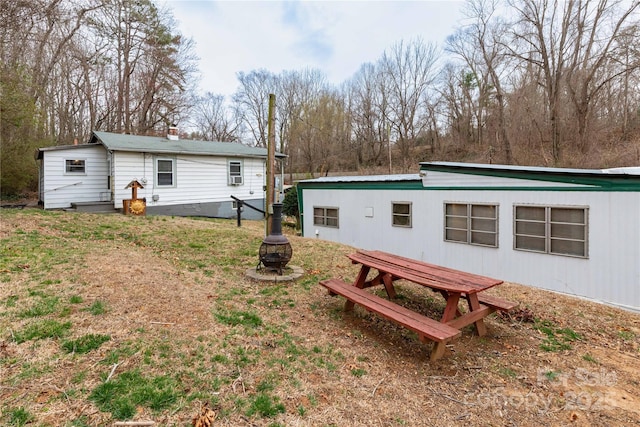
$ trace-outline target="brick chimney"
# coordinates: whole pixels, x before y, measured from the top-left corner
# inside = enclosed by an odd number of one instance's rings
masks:
[[[170,140],[179,140],[178,129],[179,128],[175,125],[171,125],[168,129],[167,139]]]

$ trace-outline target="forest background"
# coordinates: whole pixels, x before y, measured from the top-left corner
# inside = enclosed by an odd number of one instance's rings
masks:
[[[263,69],[237,72],[238,86],[232,97],[197,91],[198,64],[192,40],[181,36],[171,12],[148,0],[0,0],[0,165],[0,191],[5,198],[36,191],[38,175],[34,152],[37,148],[87,142],[92,130],[145,135],[163,135],[173,123],[181,129],[181,138],[245,143],[254,146],[266,146],[268,95],[276,94],[276,149],[289,157],[284,170],[289,178],[337,173],[402,173],[416,171],[418,162],[437,160],[566,167],[597,168],[640,165],[640,1],[469,0],[464,7],[465,18],[442,46],[421,39],[401,40],[383,52],[377,61],[365,64],[348,80],[337,86],[328,83],[325,75],[317,69],[288,70],[277,74]]]

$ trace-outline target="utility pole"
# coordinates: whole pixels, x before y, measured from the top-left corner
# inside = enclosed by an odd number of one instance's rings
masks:
[[[389,173],[391,176],[392,172],[392,161],[391,142],[391,124],[389,124],[387,130],[388,149],[389,167]]]
[[[275,94],[269,94],[268,123],[268,134],[267,143],[268,153],[266,169],[267,178],[266,187],[265,211],[266,213],[266,235],[270,235],[272,228],[272,216],[273,212],[271,207],[274,201],[275,155]]]

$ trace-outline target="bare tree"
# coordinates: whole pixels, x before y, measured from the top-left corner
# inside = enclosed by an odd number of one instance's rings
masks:
[[[251,134],[253,141],[253,145],[260,147],[267,147],[267,136],[268,104],[269,94],[274,93],[277,85],[277,79],[274,74],[266,70],[255,70],[248,73],[240,72],[237,75],[240,83],[240,87],[233,96],[233,100],[237,105],[244,124]]]
[[[385,121],[386,105],[385,106],[386,96],[381,92],[384,85],[382,80],[383,75],[374,63],[363,64],[347,85],[351,115],[353,145],[355,152],[355,165],[357,169],[372,165],[381,165],[384,160],[385,148],[389,142],[389,123]]]
[[[638,35],[638,28],[640,21],[635,13],[640,7],[640,1],[634,1],[625,9],[618,8],[622,2],[616,1],[610,2],[602,0],[598,2],[586,1],[577,1],[572,18],[572,43],[566,81],[571,100],[574,106],[578,130],[578,146],[584,154],[588,151],[591,139],[587,134],[592,108],[599,93],[609,81],[629,74],[640,67],[640,62],[631,63],[618,61],[617,57],[623,55],[628,46],[633,46],[640,42]],[[624,44],[617,41],[624,38]]]
[[[235,114],[228,107],[225,103],[225,97],[222,95],[218,95],[208,92],[202,97],[198,98],[196,105],[194,107],[194,122],[197,132],[198,137],[204,140],[234,142],[239,141],[239,134],[240,122]]]
[[[406,171],[411,157],[412,149],[416,144],[418,135],[422,133],[427,125],[424,119],[424,108],[429,94],[429,90],[435,78],[435,65],[438,55],[435,45],[431,44],[426,44],[419,38],[408,43],[400,42],[384,53],[380,61],[380,66],[384,76],[384,88],[382,89],[388,100],[388,113],[385,118],[391,125],[391,129],[396,138],[395,144],[400,156],[402,171]]]

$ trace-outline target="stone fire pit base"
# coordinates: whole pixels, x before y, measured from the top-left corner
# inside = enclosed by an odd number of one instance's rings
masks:
[[[258,270],[254,267],[246,270],[246,276],[254,280],[259,281],[282,282],[293,281],[301,277],[304,273],[304,271],[300,266],[288,265],[283,270],[283,274],[279,275],[277,272],[264,269]]]

